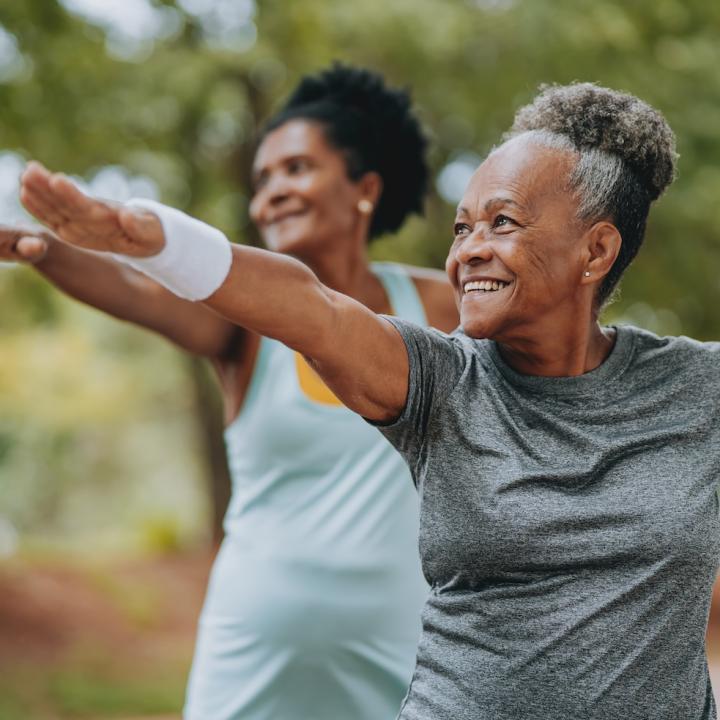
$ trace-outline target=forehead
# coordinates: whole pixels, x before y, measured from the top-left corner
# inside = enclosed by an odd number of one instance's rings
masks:
[[[293,156],[316,156],[332,154],[340,154],[328,144],[323,127],[316,122],[298,119],[289,121],[268,133],[263,139],[256,153],[253,165],[256,170],[262,167],[276,163]]]
[[[498,199],[507,200],[520,207],[531,211],[537,209],[543,203],[568,197],[567,188],[568,175],[576,159],[569,152],[543,146],[519,137],[508,141],[492,152],[474,173],[467,187],[460,205],[471,213],[482,210],[488,202]]]

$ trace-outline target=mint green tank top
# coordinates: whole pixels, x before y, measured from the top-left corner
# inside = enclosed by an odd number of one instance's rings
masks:
[[[190,678],[185,715],[189,720],[386,720],[395,719],[411,678],[420,631],[420,614],[427,592],[418,557],[418,500],[406,463],[377,430],[343,406],[329,404],[315,391],[296,353],[277,341],[263,337],[243,409],[225,433],[233,485],[232,496],[225,520],[226,537],[213,567]],[[401,266],[378,262],[371,267],[386,289],[394,314],[425,326],[427,320],[413,281]]]

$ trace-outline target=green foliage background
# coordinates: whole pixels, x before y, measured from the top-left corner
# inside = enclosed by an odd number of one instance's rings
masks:
[[[459,153],[485,154],[540,83],[590,80],[635,93],[663,110],[677,134],[681,156],[678,181],[654,209],[644,250],[624,281],[622,298],[609,312],[660,332],[685,333],[704,339],[720,338],[720,221],[716,210],[720,196],[720,4],[699,0],[341,0],[259,0],[243,37],[244,50],[217,43],[201,15],[170,1],[160,3],[169,18],[166,35],[124,52],[106,30],[68,11],[58,0],[0,0],[0,26],[15,37],[24,68],[0,84],[0,135],[2,147],[86,178],[110,163],[155,180],[165,201],[189,210],[243,242],[257,241],[247,219],[248,171],[256,128],[301,75],[337,59],[381,69],[395,84],[410,85],[432,142],[432,163],[436,173]],[[201,533],[209,512],[202,477],[205,472],[185,360],[160,341],[67,301],[28,268],[0,268],[0,514],[9,517],[24,537],[93,537],[93,548],[131,528],[137,538],[158,535],[151,528],[176,523],[183,538]],[[441,267],[450,236],[453,208],[433,194],[424,220],[413,220],[398,237],[382,240],[372,249],[375,256]]]

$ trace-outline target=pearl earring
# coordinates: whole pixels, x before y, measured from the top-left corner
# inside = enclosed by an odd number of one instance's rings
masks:
[[[360,199],[357,204],[357,208],[359,212],[365,215],[369,215],[373,212],[374,208],[373,203],[366,199]]]
[[[584,274],[585,277],[589,277],[591,273],[589,271],[585,271]]]

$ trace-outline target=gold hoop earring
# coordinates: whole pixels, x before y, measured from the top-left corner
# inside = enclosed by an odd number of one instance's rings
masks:
[[[357,208],[359,212],[365,215],[369,215],[373,212],[374,208],[373,203],[366,199],[360,199],[357,204]]]

